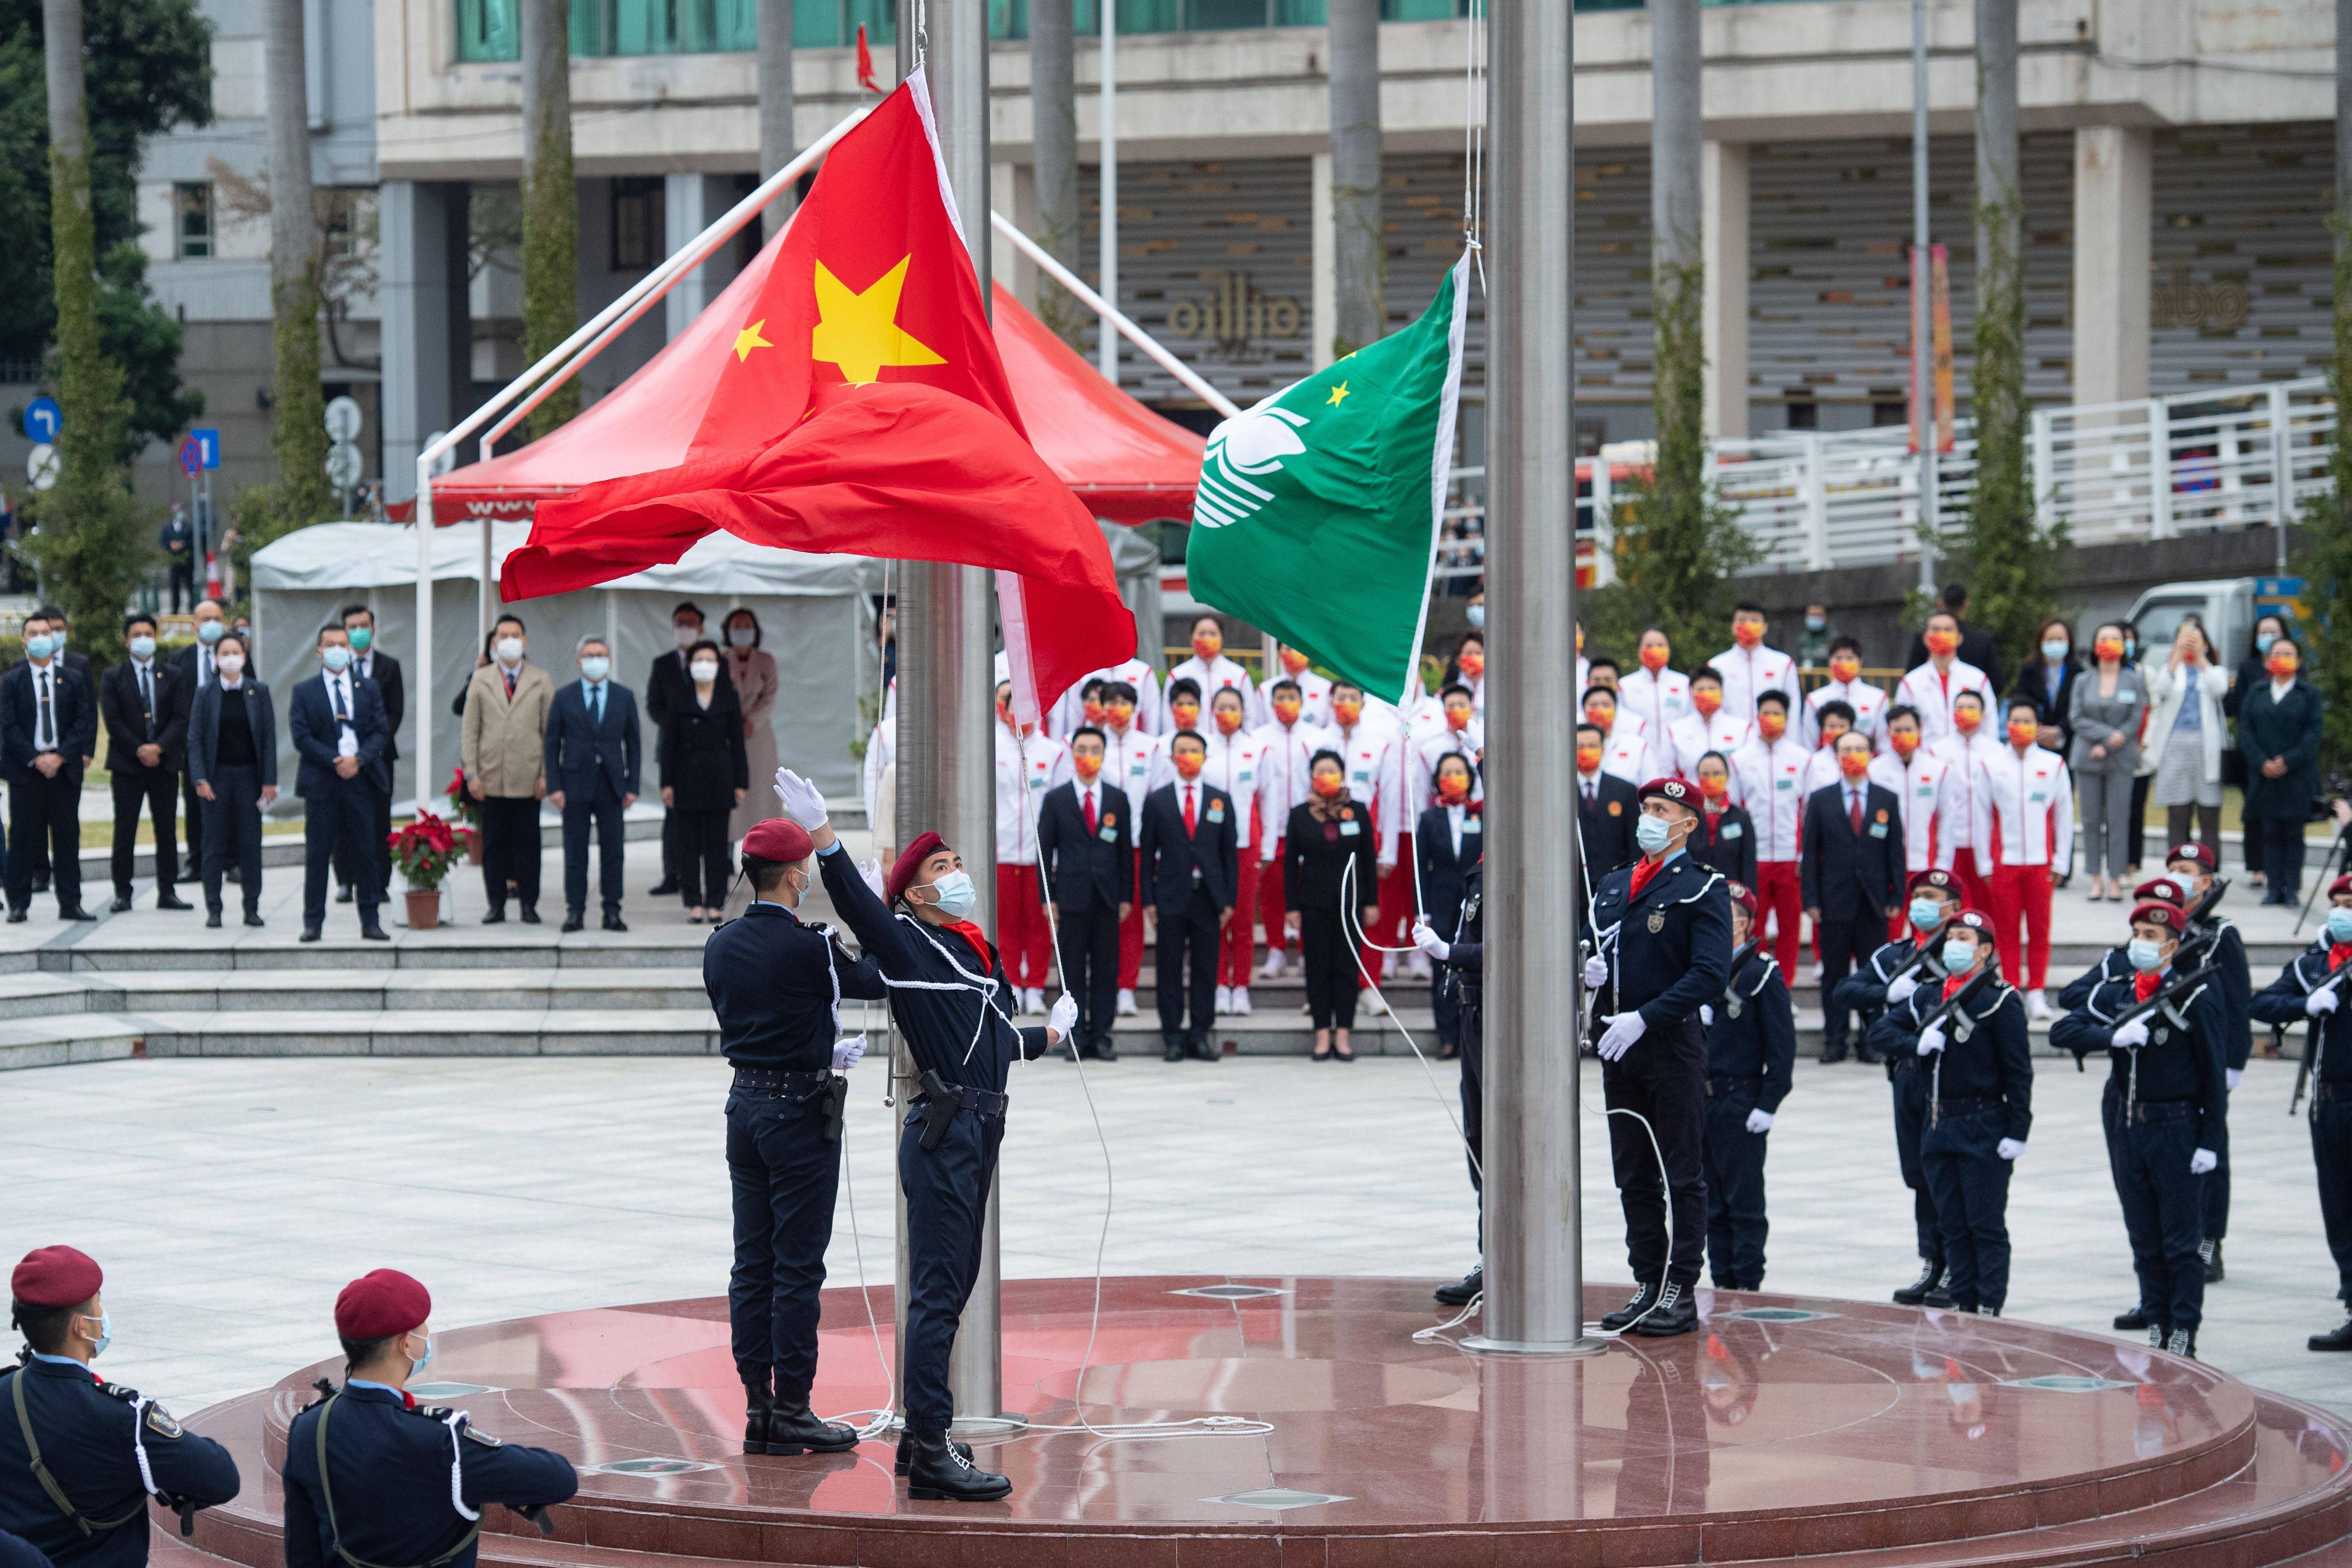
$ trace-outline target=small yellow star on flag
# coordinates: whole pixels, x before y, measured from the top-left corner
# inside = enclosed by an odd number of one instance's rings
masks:
[[[1339,406],[1349,393],[1349,386],[1344,382],[1332,389],[1327,401],[1327,406]]]
[[[775,346],[760,335],[766,320],[762,318],[740,331],[734,340],[733,350],[740,362],[747,360],[751,350]]]

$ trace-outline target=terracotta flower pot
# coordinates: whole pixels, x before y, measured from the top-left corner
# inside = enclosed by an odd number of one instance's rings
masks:
[[[478,831],[468,836],[467,846],[467,864],[477,866],[482,865],[484,860],[482,837]]]
[[[439,916],[440,894],[438,890],[420,890],[412,888],[405,891],[408,925],[412,930],[426,930],[437,928],[440,923]]]

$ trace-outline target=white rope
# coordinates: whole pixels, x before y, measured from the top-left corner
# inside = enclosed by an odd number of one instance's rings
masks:
[[[1483,140],[1486,116],[1483,32],[1482,27],[1483,0],[1470,0],[1466,10],[1465,46],[1465,177],[1462,215],[1465,246],[1475,254],[1482,252],[1481,234],[1483,212]],[[1479,270],[1483,286],[1483,263]]]
[[[897,1424],[895,1369],[882,1343],[862,1256],[862,1239],[858,1233],[854,1190],[854,1176],[849,1155],[846,1117],[842,1124],[842,1169],[850,1216],[854,1254],[861,1298],[866,1307],[873,1345],[885,1382],[885,1398],[879,1407],[844,1413],[825,1420],[855,1427],[861,1441],[886,1436]],[[860,1416],[871,1418],[861,1423],[852,1418]],[[866,1026],[861,1022],[860,1036],[863,1040]]]

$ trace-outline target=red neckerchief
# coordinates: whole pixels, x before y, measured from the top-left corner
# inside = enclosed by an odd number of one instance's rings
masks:
[[[2352,958],[2352,944],[2331,944],[2328,954],[2328,965],[2331,972],[2342,967],[2348,958]]]
[[[971,946],[979,958],[982,974],[992,973],[996,961],[993,950],[978,926],[967,921],[956,921],[944,924],[944,928],[957,933]]]
[[[2134,974],[2135,1001],[2143,1003],[2148,1000],[2158,989],[2163,977],[2160,972],[2151,971]]]
[[[1974,971],[1949,977],[1945,980],[1942,992],[1943,998],[1948,1000],[1958,993],[1974,976]]]
[[[1666,862],[1663,858],[1654,861],[1644,858],[1637,863],[1633,873],[1630,897],[1638,898],[1646,884]]]

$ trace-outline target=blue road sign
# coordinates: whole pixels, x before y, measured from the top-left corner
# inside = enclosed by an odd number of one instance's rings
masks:
[[[202,457],[201,466],[205,469],[217,469],[220,465],[220,438],[217,429],[198,428],[190,430],[189,439],[197,444]]]
[[[2297,600],[2303,595],[2305,586],[2305,580],[2299,577],[2262,576],[2256,579],[2254,597],[2258,602],[2279,602]]]
[[[41,395],[26,407],[23,416],[24,430],[28,439],[37,444],[54,444],[62,426],[62,410],[52,398]]]

